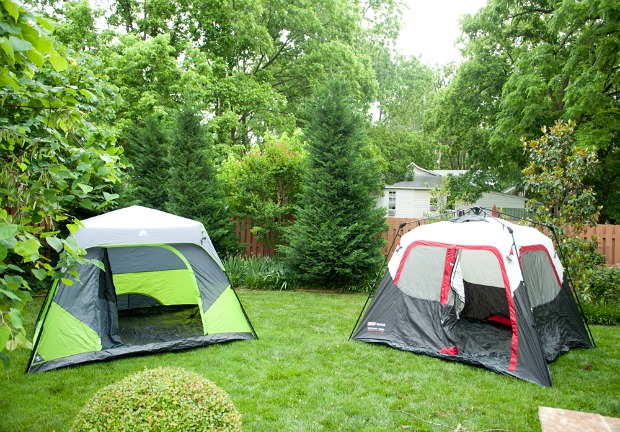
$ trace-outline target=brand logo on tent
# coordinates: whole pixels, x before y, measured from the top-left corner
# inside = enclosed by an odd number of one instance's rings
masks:
[[[372,322],[368,322],[367,325],[367,330],[370,332],[385,332],[385,323]]]
[[[145,230],[140,230],[139,234],[137,235],[140,237],[148,237],[148,232]]]

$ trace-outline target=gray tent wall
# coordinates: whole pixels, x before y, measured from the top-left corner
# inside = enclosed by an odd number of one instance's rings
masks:
[[[399,349],[479,366],[546,386],[552,386],[551,375],[547,363],[572,347],[592,347],[591,343],[571,291],[561,274],[557,274],[558,263],[549,254],[549,243],[539,244],[542,234],[507,223],[483,218],[467,218],[431,224],[438,226],[421,229],[417,227],[400,241],[409,252],[401,250],[395,254],[364,315],[352,336],[354,340],[383,344]],[[472,268],[482,256],[497,259],[497,266],[490,259],[484,268]],[[463,276],[462,304],[455,285],[462,270]],[[526,237],[524,245],[513,242],[511,230]],[[441,297],[440,290],[448,281],[451,288]],[[471,283],[476,277],[481,281],[497,280],[493,283]],[[435,291],[425,291],[419,286],[434,287]],[[491,275],[494,271],[503,275]]]

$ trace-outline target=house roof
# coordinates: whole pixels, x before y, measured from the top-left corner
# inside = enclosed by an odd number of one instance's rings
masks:
[[[441,174],[422,168],[413,163],[409,165],[414,167],[414,179],[411,181],[403,181],[390,185],[386,185],[386,188],[417,189],[429,189],[435,186],[440,186],[442,182]]]
[[[442,182],[441,176],[421,175],[416,175],[413,181],[404,181],[400,182],[390,185],[386,185],[386,188],[416,189],[428,189],[434,186],[440,186]]]
[[[457,176],[464,174],[468,171],[466,170],[433,170],[432,172],[437,174],[443,177],[448,175]]]

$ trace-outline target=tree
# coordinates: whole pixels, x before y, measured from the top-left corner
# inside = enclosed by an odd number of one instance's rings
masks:
[[[140,205],[155,209],[164,210],[168,199],[168,189],[160,186],[167,184],[169,173],[169,163],[168,158],[169,148],[169,140],[165,124],[154,115],[147,118],[143,127],[134,126],[130,129],[126,151],[127,158],[131,165],[129,172],[127,184],[125,185],[119,201],[127,205]]]
[[[592,257],[596,250],[596,238],[589,241],[583,241],[576,237],[589,226],[596,226],[599,211],[593,187],[586,185],[584,179],[596,166],[598,162],[595,151],[591,148],[584,147],[576,143],[575,136],[576,126],[575,122],[562,123],[558,121],[551,129],[543,128],[544,136],[534,140],[521,139],[529,162],[523,172],[528,195],[532,197],[527,204],[528,209],[534,213],[536,219],[544,224],[553,226],[560,240],[559,247],[577,290],[583,288],[593,264]]]
[[[166,34],[172,49],[172,55],[180,61],[190,49],[199,51],[207,61],[213,78],[203,103],[212,116],[207,128],[216,136],[218,144],[241,145],[245,150],[268,133],[280,134],[294,132],[301,104],[311,93],[314,87],[332,74],[347,74],[361,98],[368,102],[374,98],[376,82],[370,59],[361,48],[363,41],[371,37],[375,40],[395,37],[397,2],[393,0],[366,1],[316,0],[296,0],[284,2],[277,0],[170,1],[164,2],[149,0],[130,2],[122,0],[114,0],[112,4],[113,11],[108,20],[109,25],[122,27],[125,32],[146,42]]]
[[[284,228],[290,224],[301,188],[302,168],[304,155],[298,134],[291,137],[284,135],[278,138],[268,136],[263,144],[255,145],[239,159],[231,158],[224,164],[221,175],[225,182],[229,202],[236,217],[242,220],[249,218],[252,222],[252,230],[260,240],[272,246],[282,245]]]
[[[568,225],[577,233],[590,226],[596,226],[599,209],[596,205],[595,193],[592,186],[587,186],[584,181],[590,171],[596,167],[598,160],[592,148],[583,147],[575,143],[576,122],[562,123],[558,121],[549,130],[546,126],[542,129],[544,136],[534,140],[521,139],[529,162],[523,172],[528,193],[532,197],[528,203],[528,207],[535,212],[536,219],[546,224],[551,223],[563,233]]]
[[[145,119],[152,115],[156,115],[164,119],[178,107],[185,90],[178,85],[182,82],[183,73],[174,55],[174,48],[171,44],[169,35],[160,35],[156,37],[143,40],[134,35],[122,35],[117,43],[101,51],[101,72],[107,76],[110,82],[116,86],[121,97],[116,108],[117,116],[116,127],[120,130],[121,140],[125,145],[134,127],[143,127]]]
[[[297,276],[310,283],[331,286],[339,286],[364,283],[371,277],[382,260],[380,249],[384,240],[379,236],[384,229],[384,209],[376,207],[376,195],[381,189],[379,174],[372,161],[363,157],[364,148],[367,144],[364,118],[352,99],[350,89],[340,80],[331,80],[320,89],[309,104],[306,115],[309,120],[304,129],[304,137],[306,141],[307,163],[299,209],[296,214],[296,221],[289,231],[289,246],[282,248],[287,263]]]
[[[521,171],[527,163],[519,143],[522,136],[534,139],[542,126],[552,124],[557,118],[564,122],[574,118],[580,126],[573,137],[581,147],[589,146],[597,149],[599,163],[586,179],[587,183],[595,186],[598,203],[603,206],[602,218],[613,220],[619,217],[620,153],[620,107],[617,96],[620,83],[620,70],[617,66],[617,54],[620,50],[620,6],[619,2],[594,0],[574,1],[559,1],[539,0],[524,2],[509,0],[491,0],[478,14],[464,19],[463,26],[467,41],[468,70],[481,72],[465,80],[461,85],[468,85],[480,90],[469,95],[483,95],[466,98],[467,106],[455,105],[462,118],[473,118],[462,126],[462,130],[476,130],[482,125],[488,128],[488,141],[483,145],[472,143],[483,151],[473,154],[474,145],[468,144],[468,148],[480,169],[492,167],[502,180],[514,182],[520,179]],[[490,115],[479,116],[478,111]]]
[[[173,132],[173,140],[170,146],[169,162],[170,166],[169,178],[166,186],[168,198],[166,208],[171,213],[199,221],[203,223],[216,249],[223,253],[230,253],[236,251],[238,241],[235,237],[228,206],[225,199],[222,186],[217,177],[216,172],[207,143],[198,110],[191,106],[186,106],[178,112],[176,120],[176,128]]]
[[[432,94],[435,90],[433,71],[414,58],[395,57],[386,49],[375,49],[374,54],[374,67],[377,72],[379,85],[376,119],[369,132],[369,136],[380,152],[385,162],[382,172],[386,183],[391,184],[405,179],[408,165],[412,162],[430,168],[434,167],[438,155],[425,138],[423,128],[427,105],[432,98]]]
[[[77,262],[84,262],[83,254],[73,238],[63,239],[59,236],[60,228],[75,232],[80,223],[71,214],[78,206],[88,210],[99,210],[117,197],[111,193],[111,186],[119,180],[119,172],[124,165],[121,149],[115,146],[114,134],[106,124],[112,117],[109,102],[114,95],[110,88],[90,71],[87,57],[73,57],[50,36],[53,28],[45,19],[30,12],[17,2],[5,0],[0,7],[2,15],[0,30],[0,130],[0,162],[3,166],[0,182],[0,358],[7,366],[9,358],[6,351],[29,346],[19,313],[30,297],[30,281],[62,278],[64,268],[70,268]],[[45,246],[49,246],[49,255],[42,253]]]

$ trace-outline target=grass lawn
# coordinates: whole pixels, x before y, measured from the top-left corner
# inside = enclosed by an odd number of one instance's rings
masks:
[[[241,291],[239,295],[260,339],[212,346],[181,352],[129,358],[91,364],[36,374],[23,374],[30,353],[24,351],[13,355],[11,369],[0,373],[0,431],[66,431],[86,400],[104,386],[143,369],[161,366],[175,366],[194,371],[213,381],[229,393],[242,414],[245,431],[339,431],[454,430],[459,426],[470,431],[539,431],[538,406],[545,406],[598,413],[605,416],[620,417],[620,327],[592,326],[597,348],[592,350],[575,349],[551,364],[554,388],[547,388],[471,366],[404,352],[378,345],[348,341],[348,337],[366,297],[362,294],[344,294],[305,292]],[[31,327],[41,303],[40,299],[28,307],[24,321]]]

